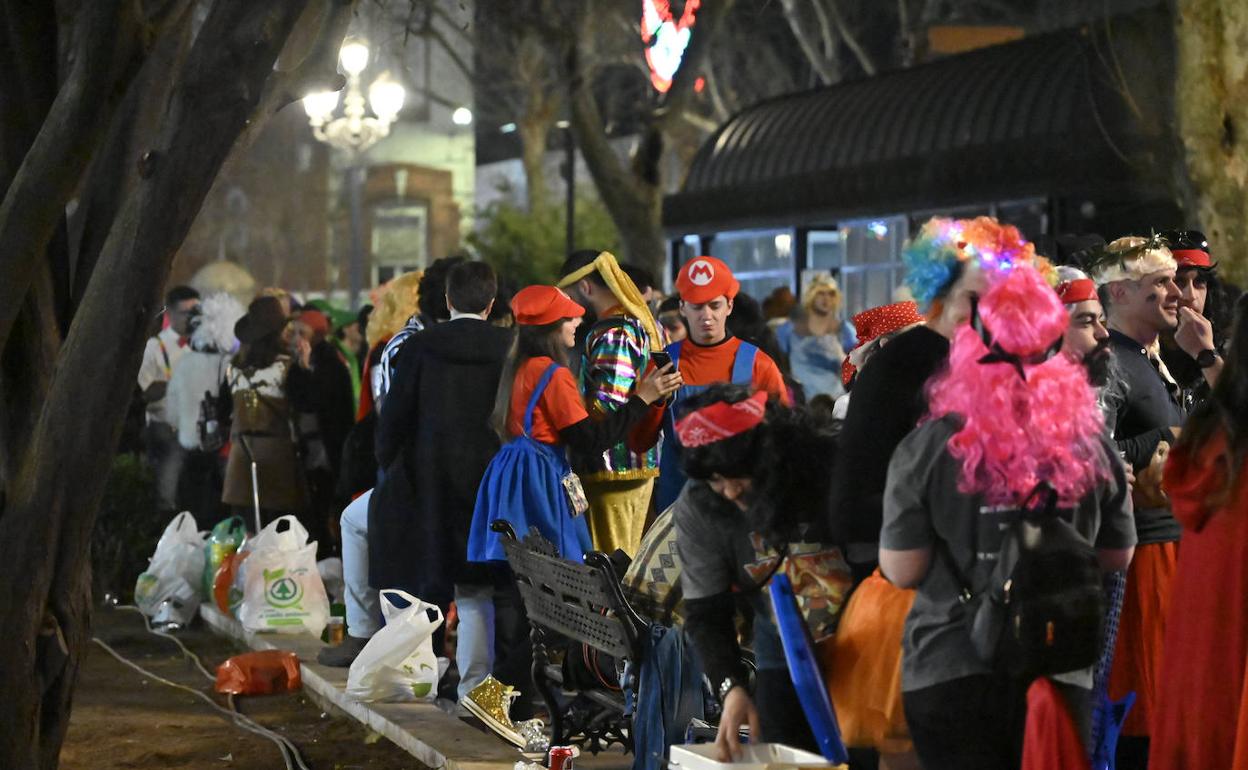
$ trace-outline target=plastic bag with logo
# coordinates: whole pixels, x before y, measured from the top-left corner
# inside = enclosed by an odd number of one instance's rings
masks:
[[[308,541],[307,531],[294,516],[283,516],[266,526],[248,545],[249,555],[245,561],[242,604],[239,611],[239,618],[245,629],[258,632],[305,633],[319,636],[327,623],[330,607],[316,563],[317,543]]]
[[[439,608],[397,589],[380,591],[385,626],[372,636],[350,667],[346,691],[349,696],[362,701],[410,701],[436,698],[438,680],[446,667],[433,653],[432,635],[444,621]]]
[[[174,517],[160,538],[147,569],[137,579],[135,589],[135,603],[148,617],[155,617],[167,601],[176,601],[178,605],[176,622],[188,622],[198,608],[199,593],[198,588],[204,568],[204,546],[205,536],[198,531],[196,521],[191,513],[183,512]]]

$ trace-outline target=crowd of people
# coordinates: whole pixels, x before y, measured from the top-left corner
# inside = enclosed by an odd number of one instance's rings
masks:
[[[204,520],[231,512],[298,515],[326,553],[341,553],[346,591],[347,638],[321,652],[322,664],[347,667],[382,625],[378,589],[402,588],[456,617],[454,695],[466,711],[504,728],[537,712],[525,613],[493,523],[540,534],[570,561],[593,549],[615,555],[628,599],[652,622],[685,635],[719,713],[716,745],[723,760],[737,753],[743,727],[756,740],[814,747],[764,587],[779,573],[792,582],[855,768],[915,760],[924,768],[1078,767],[1110,751],[1120,768],[1248,767],[1248,621],[1248,549],[1243,470],[1248,452],[1248,305],[1220,275],[1202,234],[1190,230],[1121,238],[1067,237],[1047,259],[1013,227],[983,218],[929,220],[904,248],[906,276],[895,302],[847,317],[834,276],[815,275],[798,299],[785,288],[759,302],[743,294],[728,264],[702,255],[681,266],[669,298],[647,272],[597,250],[570,253],[557,283],[509,291],[488,264],[452,256],[380,288],[357,316],[271,288],[249,303],[178,287],[167,294],[167,326],[149,341],[138,381],[146,411],[145,444],[164,511],[189,508]],[[501,684],[522,695],[500,716],[476,696]],[[1109,704],[1132,702],[1122,722]]]

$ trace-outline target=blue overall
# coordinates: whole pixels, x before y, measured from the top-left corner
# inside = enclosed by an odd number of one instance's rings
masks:
[[[684,385],[680,387],[666,412],[664,438],[660,460],[660,472],[656,492],[657,510],[662,513],[676,500],[685,484],[686,476],[681,465],[680,445],[676,435],[674,423],[681,404],[689,398],[706,390],[712,383],[701,385]],[[731,384],[748,386],[752,384],[754,364],[758,348],[752,344],[742,340],[734,359],[731,375]],[[679,371],[679,356],[683,342],[670,345],[666,348],[676,371]]]
[[[507,520],[521,539],[533,527],[554,544],[563,558],[578,562],[582,562],[584,553],[593,549],[585,517],[574,517],[562,479],[572,471],[562,448],[545,444],[531,437],[534,410],[559,364],[552,363],[544,372],[528,402],[523,421],[523,433],[505,444],[487,467],[478,492],[469,534],[467,558],[470,562],[506,561],[501,535],[490,530],[490,525],[498,519]]]

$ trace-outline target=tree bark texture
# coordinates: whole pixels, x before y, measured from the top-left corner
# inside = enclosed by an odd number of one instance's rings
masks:
[[[17,472],[6,480],[0,518],[0,617],[6,621],[0,644],[0,768],[55,768],[67,725],[73,685],[89,624],[89,545],[94,519],[146,339],[160,308],[160,297],[175,253],[236,139],[253,131],[287,94],[291,83],[273,66],[305,7],[335,7],[322,30],[340,29],[341,13],[352,4],[335,0],[287,0],[275,4],[248,0],[216,0],[200,29],[170,94],[157,131],[139,157],[138,179],[112,222],[56,363],[28,450],[17,458]],[[69,128],[50,124],[67,94],[90,95],[73,84],[71,74],[5,198],[6,214],[35,204],[12,196],[59,193],[65,183],[72,190],[86,165],[84,158],[71,182],[64,182],[62,157],[38,166],[40,142]],[[25,287],[17,300],[33,295],[41,308],[48,291],[33,281],[48,270],[37,252],[32,266],[4,262],[0,268],[0,293],[7,295],[19,273]],[[113,6],[114,14],[99,22],[109,29],[133,3],[94,0],[83,7]],[[99,106],[78,105],[71,115],[98,114]],[[47,325],[47,312],[32,315]]]
[[[1187,171],[1195,189],[1198,210],[1194,212],[1211,244],[1211,251],[1219,261],[1221,273],[1238,282],[1248,279],[1248,149],[1248,5],[1240,0],[1178,0],[1176,34],[1178,57],[1176,84],[1176,108],[1179,132],[1185,152]]]

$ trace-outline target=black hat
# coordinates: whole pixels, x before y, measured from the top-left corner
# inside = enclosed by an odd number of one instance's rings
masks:
[[[235,337],[242,343],[249,344],[263,338],[282,331],[287,322],[280,300],[275,297],[265,296],[253,300],[248,307],[248,312],[234,326]]]

